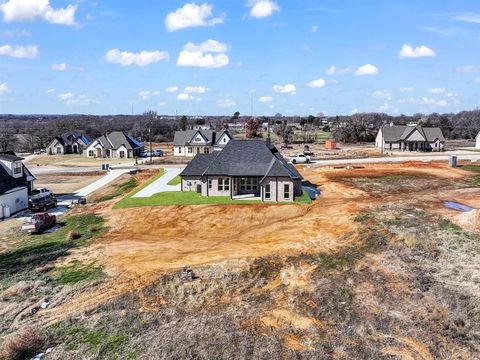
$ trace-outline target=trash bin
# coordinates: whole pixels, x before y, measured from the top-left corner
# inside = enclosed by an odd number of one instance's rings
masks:
[[[107,170],[108,172],[109,168],[109,164],[105,164],[105,170]]]
[[[102,164],[101,167],[102,170],[105,170],[105,164]]]
[[[449,159],[449,167],[456,168],[457,166],[457,156],[453,155],[451,155]]]

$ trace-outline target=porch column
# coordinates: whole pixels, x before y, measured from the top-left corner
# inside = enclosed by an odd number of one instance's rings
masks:
[[[230,177],[230,197],[232,201],[233,199],[233,189],[234,177]]]

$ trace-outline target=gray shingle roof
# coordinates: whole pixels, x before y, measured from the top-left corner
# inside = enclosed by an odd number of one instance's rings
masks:
[[[189,145],[194,138],[195,134],[200,133],[206,140],[208,145],[212,145],[215,141],[215,137],[216,133],[212,130],[188,130],[184,131],[176,131],[174,135],[174,146],[180,146]]]
[[[6,152],[0,152],[0,159],[11,162],[20,161],[25,160],[22,158],[17,156],[14,152],[10,151]]]
[[[409,126],[401,126],[395,125],[393,126],[386,126],[382,127],[383,136],[385,142],[396,142],[405,140],[416,128],[425,138],[427,142],[434,142],[436,138],[443,142],[445,139],[442,132],[440,128],[436,127]]]
[[[27,186],[27,177],[31,177],[35,179],[27,168],[23,164],[23,176],[19,178],[13,178],[7,171],[4,166],[0,164],[0,195],[8,191],[18,187],[22,187]],[[0,158],[4,159],[8,161],[20,161],[24,159],[17,156],[11,150],[7,152],[0,152]]]
[[[277,177],[289,177],[293,179],[302,179],[302,177],[292,165],[287,163],[275,147],[269,148],[265,142],[261,140],[236,140],[232,139],[223,150],[209,154],[197,154],[181,174],[183,176],[211,176],[215,175],[222,176],[255,176],[262,177],[266,176]]]
[[[112,132],[105,136],[105,134],[97,139],[104,147],[106,149],[114,149],[114,150],[118,149],[123,145],[129,150],[143,147],[143,145],[139,142],[123,132],[117,131],[119,132]]]

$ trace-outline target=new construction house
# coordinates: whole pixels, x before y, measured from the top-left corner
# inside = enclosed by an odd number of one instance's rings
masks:
[[[46,148],[47,155],[56,155],[77,154],[81,154],[90,143],[90,139],[85,135],[77,131],[72,131],[61,135],[54,138]]]
[[[377,135],[375,145],[377,149],[384,151],[444,151],[445,139],[441,129],[437,127],[424,127],[417,125],[408,125],[402,126],[390,124],[380,128]]]
[[[131,158],[138,157],[144,149],[144,145],[140,142],[124,132],[116,131],[100,137],[91,142],[84,152],[85,156],[89,158]]]
[[[232,138],[229,132],[225,130],[218,132],[211,130],[198,129],[196,130],[177,131],[174,135],[174,156],[193,157],[197,154],[207,154],[212,152],[215,150],[221,150]]]
[[[292,164],[288,164],[276,148],[271,144],[270,139],[264,140],[237,140],[231,139],[223,150],[205,154],[200,153],[195,156],[181,174],[181,191],[199,192],[204,196],[229,196],[232,200],[239,199],[255,199],[267,202],[289,202],[302,195],[301,182],[303,178]]]

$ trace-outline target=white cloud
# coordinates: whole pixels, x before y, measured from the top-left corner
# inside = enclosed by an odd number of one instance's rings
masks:
[[[480,83],[480,77],[475,77],[477,78],[473,79],[473,82],[476,83]]]
[[[435,51],[423,45],[414,48],[410,45],[408,44],[404,44],[399,53],[399,59],[410,58],[432,57],[435,57],[436,55]]]
[[[76,94],[69,92],[68,92],[60,94],[56,97],[66,105],[89,105],[95,102],[95,101],[86,95],[85,94],[75,95]]]
[[[271,16],[275,12],[281,11],[278,5],[275,1],[269,0],[249,0],[246,6],[250,7],[250,16],[257,18],[265,18]]]
[[[375,90],[371,95],[376,98],[380,98],[384,99],[391,100],[392,96],[391,92],[382,90]]]
[[[55,88],[52,88],[47,90],[46,89],[45,94],[50,95],[54,94],[56,90]]]
[[[355,75],[359,76],[368,75],[374,75],[379,73],[379,71],[377,67],[371,64],[367,64],[357,68],[356,72],[355,70]]]
[[[35,46],[17,46],[3,45],[5,46],[0,46],[0,55],[7,56],[15,58],[27,58],[32,59],[37,57],[38,55],[38,48]]]
[[[68,93],[62,93],[57,96],[60,100],[65,101],[69,100],[73,98],[74,98],[74,94],[70,92],[66,92]]]
[[[472,65],[467,65],[469,66],[460,66],[455,68],[455,71],[459,73],[471,73],[477,71],[477,69],[476,67]]]
[[[359,113],[359,110],[355,108],[355,110],[354,108],[351,112],[351,116],[352,115]]]
[[[355,71],[355,67],[351,66],[345,67],[343,68],[337,67],[334,65],[333,65],[326,70],[327,75],[344,74],[350,73]]]
[[[224,53],[228,51],[228,45],[224,43],[222,43],[216,40],[208,39],[202,43],[197,45],[191,42],[189,42],[184,46],[184,50],[191,52],[205,52],[220,53]]]
[[[224,99],[221,99],[217,100],[217,106],[222,107],[233,107],[237,105],[236,102],[228,98]]]
[[[307,83],[307,86],[313,88],[321,88],[325,87],[326,83],[324,79],[320,78],[319,79],[313,80]]]
[[[190,27],[211,26],[218,24],[223,23],[223,17],[213,17],[213,6],[207,3],[203,3],[201,6],[194,3],[187,3],[182,7],[173,12],[170,12],[165,19],[165,26],[168,32],[171,32]]]
[[[52,70],[57,71],[65,71],[67,68],[67,64],[64,62],[61,63],[53,64],[51,67]]]
[[[315,26],[312,26],[311,31],[312,32],[317,32],[318,28],[317,25],[313,25]]]
[[[196,45],[190,42],[185,45],[182,51],[181,51],[177,60],[177,66],[212,68],[219,68],[228,65],[229,61],[229,57],[225,53],[229,45],[218,42],[218,41],[210,39],[200,44]]]
[[[411,87],[411,86],[409,87],[400,87],[399,90],[401,93],[411,93],[416,91],[415,87]]]
[[[146,66],[164,60],[168,60],[169,56],[168,52],[158,51],[142,51],[139,53],[134,53],[125,51],[121,51],[118,49],[111,49],[106,53],[105,58],[107,62],[119,64],[123,66],[137,65],[138,66]]]
[[[278,93],[285,93],[292,94],[292,95],[296,94],[296,86],[292,84],[287,84],[285,85],[275,85],[273,86],[273,90]]]
[[[0,37],[7,38],[16,38],[27,37],[31,36],[31,32],[25,29],[17,29],[15,30],[7,30],[3,31],[0,33]]]
[[[176,86],[171,86],[169,87],[168,87],[164,90],[169,93],[174,93],[178,91],[178,87]]]
[[[207,93],[210,89],[204,86],[188,86],[184,89],[183,93],[190,94],[194,93],[197,94],[202,94]]]
[[[480,14],[474,13],[466,13],[454,17],[453,19],[456,20],[472,23],[476,24],[480,24]]]
[[[452,98],[458,97],[459,95],[458,93],[448,92],[446,95],[447,97]]]
[[[190,94],[184,93],[180,93],[177,95],[177,99],[180,100],[184,101],[185,100],[192,100],[193,98]]]
[[[429,93],[434,94],[441,94],[446,92],[446,89],[444,88],[432,88],[428,90]]]
[[[167,105],[169,103],[165,102],[159,102],[158,105],[159,107],[163,107]]]
[[[0,84],[0,95],[3,95],[11,93],[11,91],[7,83],[6,84],[5,82]]]
[[[69,5],[65,8],[60,8],[56,9],[52,8],[48,0],[10,0],[0,5],[0,9],[3,13],[5,22],[24,22],[33,21],[37,19],[41,19],[49,23],[65,25],[71,26],[75,25],[75,14],[77,9],[77,5]]]
[[[265,103],[273,101],[273,98],[270,96],[263,96],[259,98],[259,102]]]
[[[144,100],[149,100],[151,95],[151,92],[150,91],[142,90],[144,91],[140,91],[139,94],[140,99],[146,101]]]
[[[426,105],[428,105],[440,107],[444,107],[448,105],[447,101],[445,100],[437,100],[432,98],[422,97],[421,102]]]

